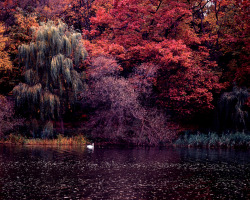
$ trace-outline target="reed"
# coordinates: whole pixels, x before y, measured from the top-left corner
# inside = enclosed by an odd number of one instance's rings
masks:
[[[62,145],[86,145],[87,142],[85,137],[81,135],[76,136],[72,137],[65,137],[61,135],[57,135],[59,136],[55,139],[26,139],[25,144],[26,145],[49,145],[53,146]]]
[[[4,139],[0,140],[0,143],[4,144],[31,145],[46,145],[51,146],[70,145],[74,145],[72,146],[81,145],[86,145],[87,141],[85,137],[83,135],[79,135],[72,137],[66,137],[62,135],[59,134],[57,138],[55,139],[46,139],[48,138],[42,139],[38,138],[34,139],[29,139],[24,137],[20,135],[16,135],[10,134],[9,136]]]
[[[216,133],[211,133],[205,134],[201,133],[197,134],[188,134],[186,133],[182,136],[177,139],[174,143],[175,146],[180,146],[199,147],[203,147],[212,148],[216,147],[223,148],[250,148],[250,135],[243,132],[237,132],[233,133],[227,134],[224,133],[220,135]]]

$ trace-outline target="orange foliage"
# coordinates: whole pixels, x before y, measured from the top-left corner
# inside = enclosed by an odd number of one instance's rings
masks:
[[[6,37],[3,35],[5,31],[3,24],[0,24],[0,72],[3,73],[8,72],[6,71],[11,71],[12,69],[12,62],[11,62],[8,54],[5,50],[7,40],[8,42],[8,37]]]
[[[69,7],[72,2],[72,0],[48,0],[46,1],[38,1],[38,2],[35,8],[36,12],[40,14],[41,18],[40,20],[45,21],[49,20],[47,19],[54,20],[58,20],[68,7]]]
[[[31,27],[38,27],[38,25],[36,13],[27,13],[20,9],[15,13],[15,25],[10,28],[10,33],[9,35],[11,40],[8,48],[10,49],[8,51],[12,54],[17,55],[18,51],[18,46],[22,45],[21,44],[30,42],[32,38],[31,31]]]

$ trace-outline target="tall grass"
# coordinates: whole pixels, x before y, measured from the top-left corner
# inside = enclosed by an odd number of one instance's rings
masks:
[[[250,148],[250,135],[247,134],[243,132],[238,132],[234,133],[226,134],[219,135],[215,133],[211,133],[205,134],[201,133],[195,134],[189,134],[185,133],[184,135],[180,137],[174,142],[175,146],[179,146],[200,147],[206,147],[210,148],[214,147],[233,148]]]
[[[27,139],[20,135],[16,135],[10,134],[9,136],[4,139],[1,140],[0,143],[9,144],[15,144],[34,145],[47,145],[51,146],[64,145],[84,145],[87,143],[86,139],[83,135],[79,135],[72,137],[64,137],[64,136],[59,134],[57,138],[55,139]]]

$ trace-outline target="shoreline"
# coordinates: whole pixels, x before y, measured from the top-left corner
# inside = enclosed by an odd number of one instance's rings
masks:
[[[149,145],[131,145],[112,144],[114,143],[110,144],[95,143],[95,147],[99,149],[108,148],[108,149],[119,148],[123,148],[121,149],[128,148],[126,149],[135,148],[158,148],[162,149],[173,148],[178,148],[197,149],[202,149],[221,150],[250,150],[250,146],[244,146],[246,145],[238,146],[201,146],[187,145],[183,145],[169,144],[164,146],[162,145],[149,146]],[[37,147],[82,147],[86,148],[89,143],[85,143],[79,144],[81,143],[64,144],[42,143],[39,142],[35,143],[16,143],[5,141],[0,141],[0,145],[15,146]]]
[[[88,140],[84,135],[79,135],[71,137],[66,137],[62,135],[58,135],[56,139],[38,138],[26,138],[20,135],[15,135],[11,134],[4,139],[0,140],[0,144],[13,145],[36,146],[85,146],[94,142],[96,147],[101,148],[112,148],[116,147],[121,148],[147,147],[166,147],[189,148],[212,149],[250,149],[250,135],[243,132],[239,132],[227,134],[223,134],[211,133],[205,134],[197,132],[189,135],[187,131],[185,134],[181,134],[179,137],[172,141],[168,142],[161,142],[160,141],[158,145],[154,144],[136,144],[131,142],[110,140],[109,141],[104,139],[103,141],[92,139]]]

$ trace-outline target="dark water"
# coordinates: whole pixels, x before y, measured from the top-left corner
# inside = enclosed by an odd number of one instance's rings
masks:
[[[50,148],[6,146],[0,146],[0,199],[109,199],[201,199],[250,199],[250,152],[245,151],[223,150],[189,149],[161,149],[156,148],[144,149],[100,149],[96,148],[93,152],[83,148]]]

